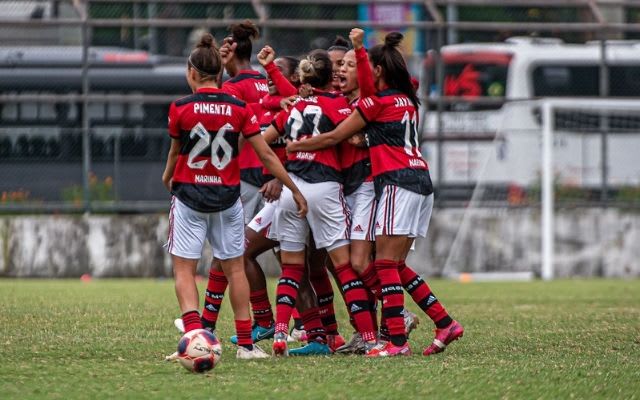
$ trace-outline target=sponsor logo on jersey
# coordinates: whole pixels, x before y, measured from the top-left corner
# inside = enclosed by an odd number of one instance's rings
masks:
[[[232,116],[232,108],[229,104],[209,103],[193,103],[193,112],[196,114],[212,114],[217,115]]]
[[[339,110],[338,109],[338,113],[345,115],[350,115],[352,111],[350,108],[343,108]]]

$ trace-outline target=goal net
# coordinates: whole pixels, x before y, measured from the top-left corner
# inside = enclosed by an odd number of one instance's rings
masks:
[[[640,207],[640,100],[588,99],[571,98],[507,103],[502,109],[495,140],[478,145],[469,155],[474,157],[473,162],[468,162],[469,174],[473,189],[471,196],[462,208],[437,208],[432,224],[438,232],[430,232],[430,239],[440,241],[441,275],[466,279],[473,277],[540,277],[546,280],[556,277],[581,276],[625,276],[640,256],[638,248],[638,220],[627,209]],[[430,247],[435,254],[438,250],[433,242]]]

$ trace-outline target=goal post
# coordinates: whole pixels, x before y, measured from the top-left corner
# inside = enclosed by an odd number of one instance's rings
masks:
[[[627,145],[617,146],[630,154],[640,154],[640,100],[610,99],[574,99],[540,99],[542,113],[541,156],[541,277],[544,281],[554,279],[555,235],[554,139],[558,132],[571,132],[581,134],[602,134],[601,149],[601,187],[603,191],[612,184],[619,184],[639,185],[640,174],[637,170],[633,173],[634,166],[629,166],[629,172],[622,171],[614,176],[609,176],[608,135],[629,135]],[[557,123],[556,113],[562,112],[569,118],[569,123]]]
[[[434,215],[430,237],[436,242],[425,241],[428,252],[422,251],[421,256],[430,255],[441,261],[436,265],[441,275],[457,279],[470,276],[474,279],[499,276],[512,280],[522,276],[536,276],[544,280],[578,275],[587,276],[621,276],[623,267],[611,269],[618,256],[627,266],[636,253],[627,242],[624,248],[618,247],[621,218],[634,218],[621,209],[640,206],[640,100],[567,98],[547,98],[536,100],[508,102],[493,115],[496,137],[491,141],[452,141],[444,143],[443,181],[448,187],[463,188],[462,201],[440,209]],[[461,115],[464,111],[454,117],[476,119],[478,115]],[[435,152],[426,147],[427,159],[434,164],[429,158]]]

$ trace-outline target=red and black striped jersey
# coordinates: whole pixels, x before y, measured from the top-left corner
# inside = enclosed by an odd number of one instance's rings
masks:
[[[177,100],[171,104],[169,112],[169,134],[172,138],[180,141],[180,151],[173,176],[172,193],[193,210],[204,212],[217,212],[233,206],[240,194],[240,175],[238,159],[238,143],[240,134],[247,138],[260,133],[256,117],[245,103],[219,89],[213,88],[202,88],[195,93]]]
[[[268,94],[268,87],[266,77],[257,71],[248,69],[246,70],[240,70],[236,76],[224,82],[222,86],[222,90],[249,104],[259,103],[264,96]],[[241,180],[255,186],[261,186],[263,179],[261,162],[250,145],[245,145],[240,150],[239,158],[241,174]]]
[[[426,196],[434,192],[426,161],[422,157],[419,148],[420,143],[417,131],[417,111],[414,105],[406,95],[395,89],[388,89],[371,96],[361,99],[357,108],[367,123],[366,130],[368,139],[372,170],[378,194],[385,185],[394,185]]]
[[[230,94],[247,103],[259,103],[262,98],[268,94],[268,87],[266,77],[258,71],[247,69],[249,70],[240,70],[237,75],[223,83],[222,90]]]
[[[340,164],[344,181],[343,190],[345,195],[349,195],[356,191],[360,185],[364,182],[373,180],[371,172],[371,163],[368,149],[357,147],[345,141],[341,142],[338,149],[340,158]],[[360,99],[356,99],[350,103],[351,108],[355,111]]]
[[[324,91],[314,90],[313,95],[306,98],[299,98],[288,113],[282,112],[278,115],[273,124],[285,139],[296,141],[331,131],[352,112],[344,96]],[[341,168],[338,160],[336,146],[320,150],[307,152],[294,152],[287,155],[286,169],[309,183],[317,183],[331,181],[342,182]]]

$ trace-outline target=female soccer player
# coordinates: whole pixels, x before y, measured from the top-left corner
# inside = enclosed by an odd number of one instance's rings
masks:
[[[222,84],[223,90],[248,104],[257,103],[268,93],[266,78],[259,72],[251,69],[250,60],[252,49],[252,40],[258,39],[259,33],[258,28],[249,20],[230,26],[230,34],[224,41],[220,51],[223,66],[231,78]],[[249,223],[262,205],[262,195],[259,191],[263,183],[262,165],[251,145],[243,145],[239,151],[241,201],[243,206],[245,225]],[[221,306],[228,283],[218,260],[214,258],[209,273],[209,277],[204,298],[204,307],[202,311],[202,321],[207,329],[215,330]]]
[[[337,93],[341,92],[340,91],[340,81],[338,76],[340,69],[343,64],[343,58],[345,54],[349,49],[349,44],[347,40],[341,36],[336,36],[336,38],[331,46],[327,50],[332,63],[332,90]]]
[[[366,291],[350,265],[348,231],[349,216],[343,197],[341,186],[342,178],[335,148],[320,151],[289,153],[286,166],[292,178],[308,196],[311,211],[305,219],[296,216],[291,194],[287,189],[283,190],[270,234],[281,243],[282,273],[277,289],[276,323],[273,350],[276,355],[287,354],[286,334],[291,313],[294,306],[305,266],[305,248],[310,228],[317,248],[326,248],[343,288],[347,304],[364,339],[372,346],[375,341],[375,331],[369,310]],[[289,113],[281,113],[264,135],[272,135],[278,132],[291,140],[295,141],[321,134],[332,129],[352,112],[343,96],[331,93],[332,71],[331,61],[325,50],[315,50],[300,63],[299,72],[302,83],[309,83],[314,89],[312,96],[299,99]]]
[[[169,115],[169,132],[172,142],[163,176],[163,182],[172,195],[168,249],[172,257],[176,292],[186,332],[202,327],[198,310],[198,293],[195,281],[196,266],[201,254],[205,238],[212,245],[214,256],[221,261],[222,268],[229,283],[239,347],[237,353],[237,358],[263,358],[269,356],[252,343],[249,310],[249,288],[243,265],[244,237],[243,215],[240,200],[240,177],[237,155],[240,133],[253,147],[264,164],[291,192],[299,214],[304,217],[307,209],[306,201],[283,167],[281,163],[262,138],[256,119],[245,103],[217,88],[216,79],[222,67],[220,55],[210,34],[205,34],[187,59],[187,80],[194,93],[171,103]]]
[[[400,270],[415,237],[426,235],[433,204],[433,189],[427,166],[418,149],[419,143],[416,128],[418,100],[402,55],[397,48],[403,37],[400,33],[394,32],[386,35],[384,44],[373,47],[370,52],[377,94],[360,100],[357,111],[331,132],[301,141],[289,143],[287,150],[291,152],[312,151],[335,145],[345,139],[366,128],[376,192],[378,199],[375,228],[376,240],[376,253],[375,268],[381,284],[381,293],[383,300],[383,312],[389,328],[390,340],[371,350],[367,355],[371,357],[410,355],[402,314],[404,303]],[[427,355],[444,350],[445,346],[463,334],[463,327],[447,315],[436,334],[433,344],[422,353]],[[435,296],[430,296],[425,302],[435,303]]]

